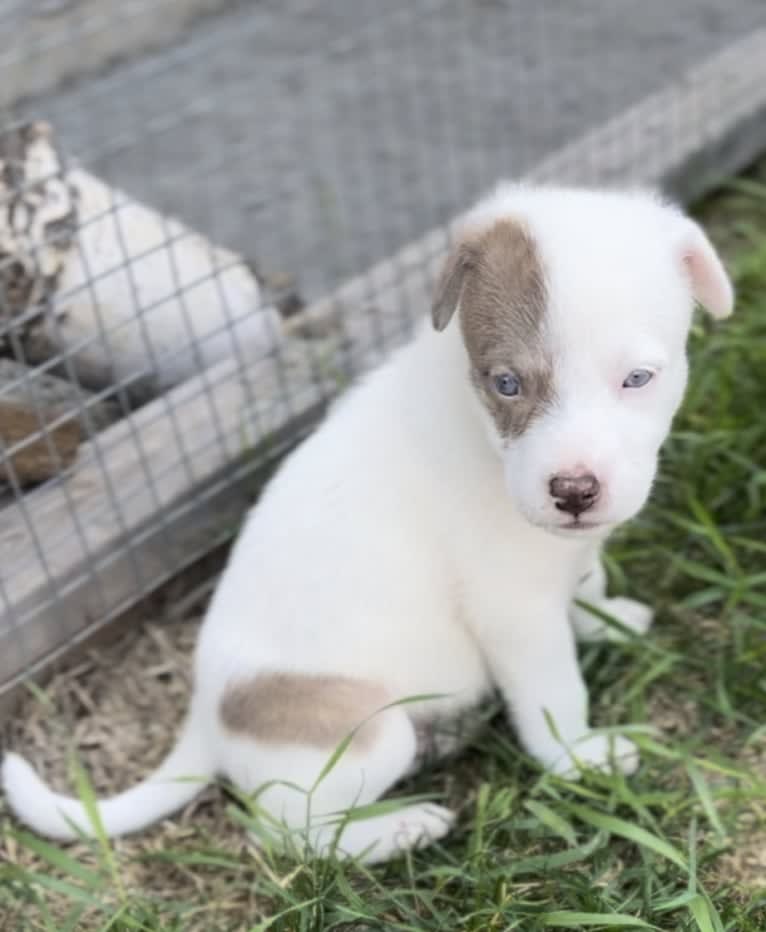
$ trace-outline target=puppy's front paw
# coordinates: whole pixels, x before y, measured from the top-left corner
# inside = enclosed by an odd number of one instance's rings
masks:
[[[637,635],[643,635],[649,630],[654,618],[654,613],[651,607],[636,600],[625,597],[615,597],[606,600],[605,607],[607,613],[614,617],[624,626]],[[623,634],[611,628],[612,635],[622,639]]]
[[[583,769],[594,769],[610,772],[618,771],[628,775],[635,772],[639,764],[639,752],[637,746],[625,737],[590,734],[573,743],[550,767],[551,772],[571,780],[579,777]]]
[[[421,806],[411,806],[404,810],[399,818],[394,837],[394,842],[399,849],[404,850],[425,846],[444,837],[449,832],[455,821],[455,814],[447,808],[433,804],[425,804]]]
[[[649,630],[654,618],[653,610],[648,606],[636,600],[625,597],[615,597],[606,599],[596,605],[599,610],[614,619],[631,632],[638,636],[643,635]],[[620,642],[627,640],[627,635],[616,627],[608,624],[592,613],[585,615],[586,609],[580,609],[576,624],[576,634],[581,641],[596,642],[605,641]]]

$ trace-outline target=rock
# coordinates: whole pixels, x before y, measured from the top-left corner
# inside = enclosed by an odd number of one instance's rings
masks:
[[[0,477],[11,482],[14,476],[19,485],[24,486],[41,482],[65,470],[75,460],[82,437],[82,429],[78,419],[71,417],[54,425],[55,414],[52,408],[43,411],[15,402],[0,400]]]
[[[80,421],[84,436],[102,430],[119,419],[124,413],[115,399],[96,400],[91,393],[72,382],[47,373],[32,369],[12,359],[0,357],[0,401],[12,401],[26,406],[48,411],[69,412]]]
[[[36,372],[11,359],[0,359],[0,480],[12,481],[9,459],[18,485],[23,487],[41,482],[62,472],[75,461],[80,443],[92,432],[100,430],[117,420],[122,414],[114,401],[97,401],[77,385],[44,373]]]
[[[99,390],[119,382],[141,402],[233,353],[235,343],[246,359],[272,352],[283,336],[278,309],[263,303],[259,284],[240,256],[215,246],[179,222],[163,216],[79,168],[70,167],[58,151],[52,129],[45,123],[33,123],[0,135],[0,336],[7,348],[20,339],[27,359],[37,362],[67,354],[82,385]]]

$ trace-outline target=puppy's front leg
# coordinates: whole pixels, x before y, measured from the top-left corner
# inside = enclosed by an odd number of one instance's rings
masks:
[[[490,655],[495,679],[504,695],[510,715],[524,748],[547,768],[561,774],[576,775],[579,765],[602,769],[618,768],[625,773],[632,773],[639,763],[636,746],[626,739],[593,734],[588,728],[588,698],[577,660],[573,632],[564,610],[547,611],[542,608],[526,619],[521,636],[502,638],[494,644]]]

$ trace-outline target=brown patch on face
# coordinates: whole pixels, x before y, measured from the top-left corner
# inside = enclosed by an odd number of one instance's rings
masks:
[[[336,675],[271,672],[259,674],[253,678],[229,685],[223,695],[220,714],[224,726],[232,732],[248,735],[269,744],[301,744],[331,750],[360,725],[350,747],[364,749],[374,741],[380,726],[380,718],[376,716],[362,726],[362,723],[390,701],[382,687],[369,681]]]
[[[512,219],[498,220],[489,230],[466,236],[448,260],[438,286],[433,307],[434,326],[440,330],[446,326],[459,303],[461,330],[471,363],[471,377],[479,395],[493,419],[500,435],[505,438],[521,435],[528,425],[554,398],[553,363],[545,339],[545,322],[547,299],[543,266],[534,240],[521,223]],[[522,381],[520,395],[510,398],[500,395],[493,386],[493,376],[509,370]]]

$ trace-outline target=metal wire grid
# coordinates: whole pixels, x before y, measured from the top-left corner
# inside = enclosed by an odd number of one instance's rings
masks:
[[[415,234],[444,224],[497,177],[522,174],[540,156],[654,87],[683,62],[670,55],[662,68],[641,67],[639,55],[629,60],[636,78],[628,94],[616,92],[612,82],[627,69],[615,39],[664,16],[663,4],[627,5],[578,0],[576,6],[509,0],[477,0],[468,16],[458,0],[392,4],[384,10],[366,0],[360,3],[294,4],[280,27],[279,12],[272,8],[271,49],[258,46],[263,23],[246,5],[221,22],[213,21],[176,47],[17,107],[15,117],[40,116],[52,121],[66,150],[81,159],[92,172],[128,189],[156,209],[178,214],[216,241],[233,247],[265,274],[276,300],[288,275],[307,300],[394,251]],[[4,452],[15,523],[32,545],[37,566],[20,566],[14,559],[18,538],[1,537],[0,691],[52,653],[61,652],[233,531],[231,525],[181,554],[170,530],[181,516],[280,453],[291,437],[269,445],[272,412],[297,420],[307,409],[293,383],[295,353],[322,406],[343,382],[326,378],[328,344],[320,338],[292,341],[293,368],[281,365],[283,349],[275,348],[277,396],[252,398],[235,426],[224,427],[216,379],[251,385],[246,375],[255,362],[240,345],[223,286],[218,288],[233,364],[218,374],[204,371],[186,398],[203,400],[209,427],[203,445],[195,445],[179,420],[173,393],[158,397],[137,427],[135,386],[162,363],[147,338],[147,366],[94,393],[82,391],[69,410],[50,420],[40,412],[40,428]],[[78,464],[92,463],[100,476],[101,513],[94,513],[91,488],[80,488],[63,474],[31,493],[21,487],[10,460],[23,446],[42,441],[55,459],[55,428],[74,415],[84,424],[88,443],[80,450]],[[412,306],[411,291],[401,287],[397,314],[369,314],[369,345],[354,352],[382,353],[410,329],[424,308]],[[62,372],[77,385],[72,358],[81,345],[37,365],[28,365],[21,340],[10,339],[14,357],[26,367],[22,377],[0,389],[0,399],[24,389],[34,398],[35,380],[50,371]],[[231,467],[220,479],[205,485],[194,502],[175,504],[162,493],[170,475],[195,488],[199,460],[212,454]],[[106,465],[112,446],[127,439],[136,451],[137,474],[118,488]],[[341,337],[330,342],[331,363],[343,376],[353,369],[342,331],[361,309],[339,304],[335,318]],[[7,595],[8,581],[29,572],[45,576],[47,595],[25,605]],[[63,521],[42,540],[29,495],[56,500]],[[95,275],[86,284],[98,326],[92,338],[108,354],[117,335],[113,323],[100,317]],[[159,470],[144,440],[151,424],[161,424],[175,456]],[[127,556],[131,569],[131,589],[117,602],[106,593],[111,565]],[[98,433],[92,413],[106,399],[120,405],[120,429]],[[155,513],[152,528],[134,528],[128,519],[135,499],[148,491]],[[390,281],[368,275],[363,300],[369,308],[398,285],[396,265]],[[92,543],[93,529],[106,523],[121,531],[121,548],[103,553]],[[86,578],[96,596],[77,614],[65,600]],[[80,573],[63,579],[57,571],[57,554],[80,554]],[[314,16],[320,41],[310,48],[297,25]],[[123,9],[127,17],[148,15],[163,4],[134,3]],[[178,354],[200,348],[187,314],[187,334]],[[121,229],[121,202],[115,198],[107,211],[117,231]],[[169,234],[157,248],[171,259],[179,236]],[[617,147],[633,146],[646,128],[636,125],[635,136],[613,140]],[[51,37],[52,42],[84,41],[86,31]],[[42,615],[59,628],[54,634],[32,623]],[[137,319],[148,313],[132,283]],[[422,256],[422,276],[433,275],[432,256]],[[121,264],[128,273],[137,260],[126,251]],[[149,538],[163,540],[168,544],[146,551]],[[53,310],[73,296],[55,294]],[[189,282],[174,295],[183,302]],[[0,71],[14,64],[6,53]],[[245,446],[258,452],[243,460]]]

